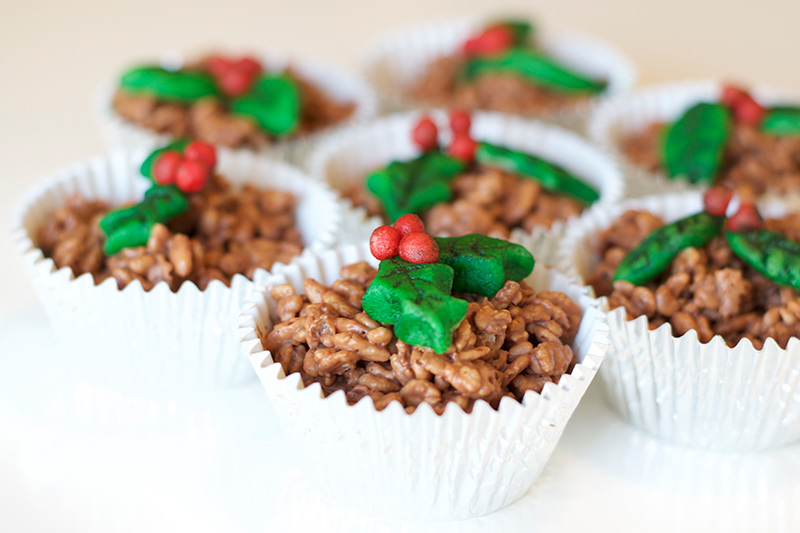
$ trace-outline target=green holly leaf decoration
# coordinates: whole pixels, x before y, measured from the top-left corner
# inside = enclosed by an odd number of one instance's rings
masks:
[[[754,230],[739,233],[731,232],[725,232],[725,236],[735,254],[764,276],[781,285],[800,289],[800,244],[778,233],[767,230]]]
[[[453,196],[450,184],[454,178],[464,172],[466,164],[460,160],[436,150],[424,154],[407,162],[394,161],[384,168],[374,172],[366,178],[367,189],[380,200],[388,218],[393,222],[405,214],[419,214],[437,204],[450,201]]]
[[[398,338],[410,344],[430,347],[438,353],[444,353],[451,344],[454,331],[465,317],[468,304],[465,300],[451,297],[453,283],[454,271],[451,267],[440,263],[418,264],[409,263],[399,258],[393,258],[381,262],[377,275],[366,291],[362,300],[364,310],[375,320],[394,325],[394,331]]]
[[[617,268],[614,274],[613,281],[626,280],[635,285],[641,285],[655,278],[665,270],[680,251],[688,247],[703,247],[721,232],[725,217],[714,216],[704,211],[663,226],[654,231],[643,240],[637,247],[629,251]]]
[[[150,94],[161,100],[189,103],[205,97],[218,96],[218,92],[212,76],[206,72],[182,70],[172,71],[159,67],[147,66],[132,69],[124,73],[120,81],[120,89],[133,94]]]
[[[596,94],[604,91],[607,86],[606,82],[591,79],[559,63],[553,59],[540,52],[523,47],[514,47],[505,52],[495,55],[480,55],[469,58],[464,64],[460,73],[460,79],[469,82],[484,74],[502,73],[516,75],[528,80],[533,83],[556,92],[575,94]]]
[[[484,165],[497,167],[507,172],[538,181],[544,189],[566,195],[590,205],[601,197],[598,191],[563,168],[526,153],[480,141],[475,154],[475,160]]]
[[[493,238],[478,234],[471,234],[460,237],[444,238],[435,238],[440,250],[440,262],[451,267],[454,271],[453,291],[481,295],[491,298],[501,289],[507,280],[520,281],[532,273],[535,261],[531,253],[522,246],[500,239]]]
[[[235,114],[251,117],[265,131],[277,137],[283,137],[294,133],[299,125],[301,105],[299,90],[294,80],[285,75],[261,75],[246,95],[231,102],[231,111]]]
[[[146,245],[153,226],[157,223],[166,223],[172,218],[188,210],[189,204],[184,194],[176,186],[162,186],[154,185],[145,194],[144,200],[137,205],[109,212],[99,223],[101,230],[106,234],[105,254],[112,255],[126,248]]]
[[[145,159],[140,168],[141,174],[146,177],[152,182],[157,185],[154,176],[154,166],[156,161],[161,154],[167,151],[177,151],[181,153],[185,150],[186,146],[190,143],[190,139],[178,139],[163,147],[154,151]]]
[[[726,106],[716,103],[700,103],[688,109],[674,124],[665,131],[662,142],[662,161],[670,177],[685,176],[693,183],[713,184],[722,160],[723,154],[731,132],[732,124],[731,114]]]
[[[782,106],[767,109],[766,114],[762,120],[760,127],[761,131],[774,135],[779,136],[800,135],[800,108],[796,107]]]

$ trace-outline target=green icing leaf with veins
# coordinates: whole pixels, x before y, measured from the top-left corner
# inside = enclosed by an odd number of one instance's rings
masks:
[[[295,132],[300,122],[301,103],[299,90],[294,80],[285,75],[261,75],[247,94],[231,102],[231,110],[234,114],[247,116],[255,120],[259,127],[265,131],[277,137],[287,136]]]
[[[362,300],[363,308],[373,320],[394,325],[395,335],[408,344],[430,347],[438,353],[444,353],[452,342],[453,333],[466,315],[468,303],[464,300],[451,296],[454,273],[452,268],[441,263],[423,264],[409,263],[398,258],[381,261],[377,275],[366,291]]]
[[[480,141],[475,154],[476,161],[484,165],[497,167],[507,172],[521,176],[534,179],[540,183],[544,189],[570,196],[587,204],[591,204],[599,199],[599,192],[561,167],[529,154]]]
[[[655,278],[665,270],[681,250],[690,247],[701,248],[721,233],[725,218],[711,215],[705,212],[701,212],[660,227],[647,236],[638,246],[630,250],[618,266],[613,277],[614,281],[623,280],[628,281],[636,285],[641,285]]]
[[[414,159],[406,162],[394,161],[384,168],[374,172],[366,178],[366,186],[381,202],[388,218],[393,222],[405,214],[419,214],[437,204],[450,201],[453,195],[450,182],[465,170],[466,164],[437,150],[425,153]]]
[[[140,168],[141,174],[146,177],[152,182],[157,185],[154,178],[154,166],[156,161],[161,154],[167,151],[177,151],[182,154],[186,146],[190,143],[190,139],[178,139],[163,147],[154,151],[145,159]]]
[[[800,243],[793,241],[778,233],[767,230],[756,230],[739,233],[725,232],[725,236],[735,254],[756,270],[771,280],[781,285],[800,289]]]
[[[731,131],[731,115],[726,106],[716,103],[699,103],[689,109],[672,125],[665,131],[662,141],[662,161],[670,177],[685,176],[693,183],[713,184]]]
[[[507,280],[520,281],[532,273],[535,261],[531,253],[522,246],[503,240],[476,234],[472,234],[461,237],[436,238],[440,251],[440,262],[450,266],[455,272],[453,291],[481,295],[491,298],[501,289]]]
[[[516,47],[500,54],[475,56],[468,59],[463,66],[460,74],[462,79],[468,82],[484,74],[504,73],[517,75],[535,84],[556,92],[575,94],[592,94],[599,93],[605,90],[607,83],[589,78],[559,63],[553,59],[540,52],[522,47]]]
[[[144,200],[137,205],[110,212],[98,222],[100,227],[107,237],[104,252],[108,255],[112,255],[124,248],[146,245],[153,226],[157,223],[166,223],[172,218],[188,210],[189,205],[183,193],[175,186],[160,186],[154,185],[145,194]]]
[[[800,135],[800,108],[796,107],[782,106],[767,109],[766,114],[762,120],[760,128],[763,132],[779,136]]]

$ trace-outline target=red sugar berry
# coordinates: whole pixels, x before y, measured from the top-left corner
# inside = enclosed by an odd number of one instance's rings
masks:
[[[173,150],[169,150],[160,154],[155,161],[153,167],[153,179],[160,185],[169,185],[175,182],[178,168],[183,160],[183,158],[179,152]]]
[[[469,113],[462,109],[455,109],[450,112],[449,120],[451,129],[454,134],[468,134],[471,126],[471,118]]]
[[[424,224],[420,217],[414,214],[406,214],[397,219],[397,220],[393,225],[401,237],[413,232],[425,232]]]
[[[434,149],[438,146],[438,128],[429,116],[425,115],[418,120],[412,131],[412,141],[424,151],[430,151]]]
[[[749,94],[745,94],[735,103],[733,109],[735,119],[739,122],[747,125],[754,126],[758,125],[764,117],[766,110],[752,98]]]
[[[413,232],[402,237],[399,246],[399,254],[402,259],[408,262],[419,264],[434,263],[438,262],[440,254],[438,245],[432,236],[421,232]]]
[[[241,71],[254,76],[258,75],[262,71],[262,66],[259,61],[254,58],[250,56],[243,56],[234,62],[234,67]]]
[[[466,134],[456,134],[448,150],[449,155],[468,163],[473,161],[477,147],[477,142]]]
[[[464,43],[463,48],[463,52],[465,55],[470,56],[478,54],[480,49],[480,45],[479,41],[477,37],[471,37]]]
[[[763,221],[754,204],[750,203],[743,203],[734,215],[728,218],[726,222],[726,230],[734,232],[741,232],[759,229],[763,226]]]
[[[189,143],[184,150],[184,156],[188,159],[202,161],[209,169],[213,169],[216,166],[217,160],[216,148],[212,145],[202,141],[196,140]]]
[[[748,95],[747,91],[735,85],[723,85],[720,99],[721,103],[729,107],[733,108],[740,99]]]
[[[184,159],[179,166],[176,175],[176,184],[181,191],[188,193],[195,193],[200,191],[204,187],[208,180],[210,173],[209,167],[199,160]]]
[[[470,46],[473,54],[492,55],[501,53],[507,50],[513,43],[514,35],[511,29],[505,26],[499,25],[486,28],[475,40]]]
[[[706,191],[703,198],[705,211],[710,214],[716,216],[724,216],[733,195],[733,191],[723,186],[714,186]]]
[[[243,96],[249,89],[254,80],[254,76],[248,73],[235,68],[231,68],[217,77],[217,82],[223,92],[227,95],[233,97]]]
[[[383,225],[374,230],[370,238],[370,250],[372,254],[376,259],[381,260],[392,258],[398,255],[401,236],[397,230],[391,226]]]
[[[206,68],[213,76],[218,77],[232,68],[233,64],[231,60],[222,56],[211,56],[205,61]]]

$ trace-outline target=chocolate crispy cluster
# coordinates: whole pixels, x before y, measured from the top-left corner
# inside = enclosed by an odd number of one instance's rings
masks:
[[[257,268],[268,269],[276,262],[288,262],[302,251],[303,243],[295,222],[295,197],[287,192],[257,188],[251,185],[235,188],[216,175],[203,191],[190,197],[190,209],[165,225],[155,225],[146,246],[125,249],[108,257],[102,249],[106,240],[97,222],[112,208],[104,202],[88,200],[80,196],[71,197],[65,205],[50,215],[39,230],[37,240],[45,255],[53,259],[57,267],[70,267],[75,276],[90,272],[98,284],[112,276],[121,288],[136,280],[141,282],[145,290],[150,290],[157,282],[166,281],[174,292],[185,282],[193,282],[202,290],[214,279],[229,285],[237,272],[251,278]]]
[[[369,395],[379,411],[393,401],[399,402],[411,413],[423,402],[430,404],[437,413],[441,413],[449,402],[454,402],[469,413],[477,400],[484,400],[496,407],[504,395],[521,400],[527,390],[540,392],[546,383],[558,381],[575,361],[571,346],[581,320],[581,309],[563,293],[548,291],[538,293],[523,283],[509,281],[492,299],[467,296],[469,303],[466,317],[455,331],[452,344],[444,354],[438,354],[429,348],[410,345],[396,338],[392,329],[371,319],[362,309],[361,299],[377,271],[364,262],[342,267],[341,278],[327,288],[311,278],[304,282],[305,295],[300,295],[289,285],[278,285],[270,291],[277,304],[276,324],[262,339],[263,348],[270,350],[287,374],[299,372],[305,384],[319,382],[326,395],[342,389],[351,405]]]

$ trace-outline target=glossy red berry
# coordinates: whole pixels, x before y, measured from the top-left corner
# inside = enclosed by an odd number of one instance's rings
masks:
[[[397,219],[397,220],[394,224],[394,228],[396,229],[401,237],[414,232],[425,232],[424,224],[420,217],[414,214],[406,214]]]
[[[456,134],[448,150],[449,155],[468,163],[473,161],[477,147],[477,142],[466,134]]]
[[[434,263],[438,262],[440,254],[438,245],[432,236],[421,232],[413,232],[402,237],[399,246],[399,254],[402,259],[408,262],[419,264]]]
[[[216,80],[221,90],[227,95],[231,97],[236,97],[244,95],[249,89],[254,80],[254,76],[237,68],[232,68],[222,73]]]
[[[370,238],[370,250],[372,254],[376,259],[381,260],[392,258],[398,255],[401,236],[395,228],[387,225],[383,225],[374,230]]]
[[[451,129],[454,134],[468,134],[471,126],[471,118],[469,113],[462,109],[455,109],[450,112],[449,120]]]
[[[513,44],[514,36],[513,31],[506,26],[499,25],[487,28],[477,37],[466,42],[464,48],[466,53],[470,55],[480,54],[481,55],[493,55],[501,53],[507,50]]]
[[[243,56],[234,62],[234,68],[244,72],[252,76],[258,75],[262,70],[262,66],[260,62],[254,58],[250,56]]]
[[[733,108],[742,97],[749,96],[746,90],[734,85],[723,85],[720,98],[721,103],[729,107]]]
[[[412,139],[415,145],[419,146],[424,151],[430,151],[435,149],[438,145],[438,128],[428,115],[421,117],[412,130]]]
[[[216,77],[220,76],[232,68],[233,64],[231,60],[222,56],[210,56],[205,62],[206,69],[214,76]]]
[[[202,161],[209,169],[213,169],[216,166],[217,160],[216,148],[212,145],[202,141],[196,140],[189,143],[184,150],[184,156],[188,159]]]
[[[757,126],[763,118],[766,112],[767,111],[748,94],[744,94],[734,105],[733,109],[735,119],[740,123],[752,126]]]
[[[726,229],[733,232],[741,232],[759,229],[763,226],[763,221],[756,208],[753,203],[743,203],[739,208],[736,213],[727,219],[726,224]]]
[[[178,169],[183,159],[180,153],[173,150],[169,150],[160,154],[155,161],[153,167],[153,177],[156,183],[160,185],[169,185],[175,183]]]
[[[710,214],[716,216],[724,216],[726,212],[733,195],[733,191],[723,186],[714,186],[706,191],[703,198],[705,211]]]
[[[188,159],[184,159],[179,166],[176,175],[176,184],[181,191],[188,193],[195,193],[200,191],[206,184],[210,176],[210,168],[200,161]]]
[[[464,43],[463,47],[463,51],[465,55],[470,56],[475,55],[479,53],[480,45],[479,41],[477,37],[471,37]]]
[[[479,38],[483,49],[484,53],[500,53],[510,48],[514,40],[514,34],[510,27],[499,25],[487,28]]]

